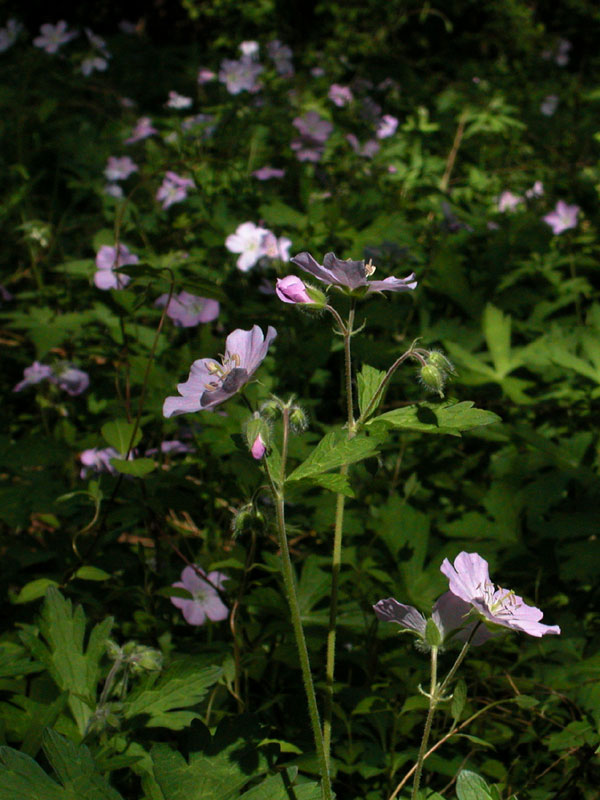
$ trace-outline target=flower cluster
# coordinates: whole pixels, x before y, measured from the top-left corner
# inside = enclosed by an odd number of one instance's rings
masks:
[[[230,252],[240,254],[237,260],[237,268],[244,272],[252,268],[261,258],[266,257],[283,261],[288,261],[291,242],[286,236],[278,238],[268,229],[250,222],[240,224],[235,232],[226,238],[225,246]]]
[[[470,638],[473,645],[481,644],[502,627],[540,637],[547,634],[560,634],[559,626],[548,626],[542,623],[543,613],[537,608],[526,604],[522,598],[513,592],[494,585],[489,578],[488,563],[476,553],[461,552],[452,564],[445,558],[440,569],[449,580],[449,589],[435,604],[432,617],[443,642],[455,638],[464,641]],[[380,620],[400,624],[403,630],[410,630],[418,634],[421,640],[425,640],[426,619],[416,608],[399,603],[391,597],[378,602],[373,607],[376,615]]]

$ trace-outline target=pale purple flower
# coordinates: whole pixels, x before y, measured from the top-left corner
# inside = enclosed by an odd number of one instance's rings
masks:
[[[221,62],[220,70],[218,75],[219,81],[225,84],[228,92],[233,95],[238,94],[243,91],[248,91],[252,93],[257,92],[261,85],[257,82],[258,75],[263,71],[263,67],[249,59],[243,58],[240,61],[225,59]]]
[[[240,42],[239,48],[241,52],[244,57],[253,59],[258,56],[259,50],[259,46],[258,42],[251,40],[247,41]]]
[[[212,321],[218,317],[220,309],[219,301],[201,297],[182,291],[177,295],[173,295],[167,307],[166,313],[177,327],[194,327],[201,323],[206,323]],[[163,294],[154,302],[156,307],[163,308],[167,305],[169,294]]]
[[[290,275],[277,280],[275,290],[277,295],[282,302],[293,304],[311,303],[312,302],[305,285],[301,279],[294,275]]]
[[[540,112],[544,115],[549,117],[553,115],[558,107],[559,101],[559,97],[553,94],[551,95],[547,95],[543,100],[540,106]]]
[[[263,244],[265,237],[269,232],[266,228],[258,226],[251,222],[247,222],[239,225],[235,232],[227,237],[225,243],[225,247],[231,252],[241,254],[237,260],[237,267],[243,272],[247,271],[256,264],[259,259],[265,255]]]
[[[333,129],[332,123],[321,117],[316,111],[307,111],[304,115],[293,120],[293,124],[305,140],[315,144],[324,144],[332,133]]]
[[[61,46],[77,36],[78,32],[68,32],[68,26],[66,21],[62,20],[54,25],[48,23],[42,24],[40,28],[40,35],[33,40],[34,46],[43,49],[49,54],[55,54]]]
[[[87,373],[68,364],[60,364],[55,367],[52,382],[56,383],[58,386],[72,396],[76,396],[84,392],[89,386],[90,381]]]
[[[95,71],[105,71],[108,66],[108,62],[105,57],[99,56],[93,56],[83,59],[80,65],[80,70],[83,75],[87,77]]]
[[[215,73],[207,68],[201,67],[198,72],[197,79],[198,84],[203,85],[212,81],[217,77]]]
[[[7,22],[6,26],[0,29],[0,53],[5,51],[11,47],[16,41],[23,27],[16,19],[10,18]]]
[[[220,363],[214,359],[208,358],[199,359],[192,364],[188,380],[176,386],[181,397],[169,397],[164,401],[163,415],[168,418],[176,415],[211,409],[232,397],[242,386],[246,384],[265,358],[270,344],[277,335],[275,328],[268,326],[266,338],[260,327],[255,324],[251,330],[236,329],[227,337],[225,351]]]
[[[94,277],[94,282],[97,287],[104,290],[113,289],[123,289],[130,281],[130,277],[120,272],[118,273],[114,272],[115,269],[128,264],[134,264],[138,262],[138,256],[130,252],[128,248],[123,244],[119,244],[117,248],[105,245],[101,246],[96,257],[96,263],[97,271]]]
[[[183,617],[188,624],[196,626],[203,625],[207,619],[214,621],[221,621],[227,619],[229,611],[218,595],[224,583],[229,577],[219,571],[213,571],[207,574],[200,568],[195,565],[185,567],[181,574],[181,581],[172,584],[173,587],[185,589],[192,595],[191,599],[176,597],[171,597],[171,602],[182,611]]]
[[[353,95],[350,87],[337,84],[332,84],[329,89],[328,94],[329,99],[338,107],[342,107],[352,102],[353,98]]]
[[[366,288],[365,294],[387,291],[400,292],[416,289],[417,284],[414,272],[403,278],[389,277],[382,280],[371,281],[367,279],[374,273],[375,268],[370,262],[366,266],[364,261],[343,260],[336,257],[334,253],[330,252],[325,255],[323,265],[318,264],[314,258],[307,252],[303,252],[291,259],[292,262],[324,283],[352,291],[358,289]]]
[[[289,46],[285,45],[278,40],[272,40],[267,46],[267,51],[269,56],[273,61],[277,73],[284,77],[291,77],[294,73],[294,69],[292,61],[292,51]]]
[[[522,198],[509,191],[503,191],[499,197],[497,206],[499,212],[514,211],[522,201]]]
[[[157,130],[152,126],[150,117],[140,117],[133,129],[131,136],[125,140],[125,144],[129,144],[134,143],[157,133]]]
[[[167,171],[164,179],[156,194],[156,199],[161,202],[164,210],[176,203],[183,201],[187,196],[187,190],[191,188],[195,188],[195,184],[192,179],[184,178],[172,171]]]
[[[388,114],[382,117],[377,127],[376,136],[379,139],[389,138],[395,133],[398,126],[398,118]]]
[[[106,448],[94,448],[85,450],[79,455],[79,459],[82,465],[80,472],[80,477],[85,479],[90,472],[116,474],[116,471],[110,462],[111,458],[121,459],[121,455],[111,446]]]
[[[357,138],[354,134],[347,134],[346,138],[349,143],[356,154],[367,158],[371,158],[379,151],[380,147],[379,143],[373,139],[368,140],[361,146]]]
[[[108,159],[104,174],[108,181],[115,181],[127,179],[130,175],[138,170],[138,166],[133,162],[131,158],[127,156],[121,157],[110,156]]]
[[[195,452],[194,448],[178,440],[166,440],[160,443],[160,448],[150,448],[144,453],[148,457],[156,455],[159,451],[166,455],[177,455]]]
[[[119,184],[115,183],[107,183],[104,188],[104,193],[112,197],[117,198],[122,198],[124,193],[122,188]]]
[[[285,262],[289,261],[289,250],[292,243],[290,239],[286,237],[277,238],[271,231],[267,231],[262,243],[263,253],[266,256],[273,259],[278,259]]]
[[[471,616],[472,606],[451,592],[446,592],[436,602],[432,611],[432,618],[441,635],[443,644],[454,638],[464,641],[470,636],[477,623]],[[384,622],[393,622],[401,626],[403,631],[414,631],[421,639],[425,639],[427,620],[416,608],[400,603],[393,598],[388,598],[379,601],[373,608],[378,619]],[[479,645],[491,637],[491,633],[483,626],[479,626],[471,640],[472,645]]]
[[[168,99],[166,103],[167,107],[175,109],[182,109],[189,108],[192,104],[192,98],[185,96],[180,94],[175,91],[169,91],[168,95]]]
[[[554,234],[557,235],[569,229],[577,227],[577,218],[580,208],[576,205],[569,205],[560,199],[556,205],[555,210],[543,217],[543,220],[551,227]]]
[[[260,180],[268,180],[274,178],[283,178],[285,174],[285,170],[283,169],[274,168],[269,166],[264,166],[257,170],[252,173],[253,176]]]
[[[442,564],[441,571],[449,580],[449,588],[452,593],[471,606],[485,621],[538,637],[548,634],[560,634],[560,628],[556,626],[548,626],[540,622],[544,614],[537,608],[526,604],[521,597],[508,590],[496,586],[490,581],[488,563],[476,553],[467,553],[463,551],[455,558],[453,566],[447,558]]]
[[[39,383],[45,380],[52,379],[53,375],[52,368],[37,361],[34,361],[32,365],[24,369],[24,378],[13,388],[13,392],[19,392],[28,387]]]
[[[251,454],[254,459],[259,460],[264,456],[266,451],[266,447],[265,443],[262,438],[260,432],[256,437],[252,445],[251,450]]]
[[[104,55],[109,58],[109,54],[107,49],[106,42],[103,38],[98,35],[94,33],[87,26],[84,30],[90,44]]]
[[[544,195],[544,187],[541,181],[537,180],[530,189],[526,190],[525,197],[529,199],[541,197]]]
[[[322,67],[316,66],[312,68],[311,68],[310,72],[313,77],[318,78],[322,77],[325,75],[325,71]]]
[[[569,53],[572,47],[571,42],[563,38],[560,38],[558,44],[555,57],[555,63],[560,66],[566,66],[569,61]]]

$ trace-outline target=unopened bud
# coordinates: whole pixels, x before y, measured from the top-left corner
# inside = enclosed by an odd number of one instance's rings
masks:
[[[442,634],[434,620],[430,618],[427,621],[425,631],[425,640],[430,647],[439,647],[443,640]]]
[[[430,351],[429,355],[427,359],[427,364],[436,368],[443,373],[447,373],[449,375],[453,375],[457,373],[453,365],[450,361],[442,352],[434,350],[435,351]]]
[[[270,430],[268,422],[262,418],[259,412],[255,412],[246,425],[245,430],[245,438],[252,455],[256,459],[262,458],[268,446],[270,437]]]
[[[443,389],[445,382],[444,373],[434,366],[429,364],[427,364],[421,368],[419,375],[420,380],[424,387],[430,391],[438,393],[442,397],[444,396]]]
[[[123,651],[115,642],[111,640],[106,640],[106,646],[107,654],[110,659],[114,661],[121,660],[123,659]]]
[[[161,652],[155,649],[149,647],[138,645],[132,642],[133,646],[126,660],[130,664],[133,674],[147,671],[161,671],[163,663],[163,656]]]
[[[232,519],[231,527],[234,537],[238,537],[243,533],[249,530],[254,526],[260,527],[264,521],[264,517],[262,513],[256,509],[252,503],[248,503],[236,511]]]
[[[274,419],[281,411],[281,402],[277,399],[270,399],[261,404],[259,412],[260,416],[268,420]]]
[[[308,425],[308,416],[300,406],[294,405],[290,411],[289,418],[290,425],[294,433],[300,433],[307,429]]]

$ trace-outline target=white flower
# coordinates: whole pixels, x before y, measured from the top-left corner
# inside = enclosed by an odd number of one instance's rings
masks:
[[[247,222],[239,225],[235,232],[227,237],[225,243],[225,247],[231,252],[240,254],[236,264],[241,271],[247,271],[256,264],[261,257],[266,255],[264,245],[265,238],[269,232],[267,229],[257,226],[251,222]]]
[[[63,19],[55,25],[48,23],[41,25],[40,30],[40,35],[33,40],[33,45],[44,50],[49,54],[55,54],[61,46],[78,35],[77,32],[67,32],[67,24]]]

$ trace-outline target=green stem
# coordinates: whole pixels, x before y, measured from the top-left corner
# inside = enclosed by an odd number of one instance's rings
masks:
[[[288,546],[285,524],[285,512],[283,486],[276,486],[269,471],[268,462],[265,462],[267,471],[275,501],[278,539],[281,552],[282,573],[288,601],[299,658],[310,719],[321,775],[322,800],[333,800],[333,796],[327,755],[325,750],[307,646],[301,619],[301,613],[296,588],[294,573]]]
[[[438,648],[432,645],[431,652],[431,676],[429,698],[429,706],[424,728],[423,735],[416,765],[414,782],[411,796],[411,800],[416,800],[420,785],[422,770],[433,720],[439,696],[437,689],[437,664]]]
[[[364,409],[356,423],[357,429],[366,421],[372,412],[377,406],[380,400],[381,396],[395,372],[404,361],[408,358],[414,358],[424,365],[425,359],[420,350],[414,350],[411,345],[411,348],[399,357],[389,368],[377,389],[371,398],[366,408]]]
[[[331,573],[331,586],[330,609],[326,649],[326,690],[324,712],[324,723],[323,732],[325,748],[328,762],[330,757],[333,708],[336,634],[340,573],[341,569],[342,553],[343,528],[345,504],[345,495],[339,492],[336,499],[335,523]],[[348,439],[352,438],[355,434],[355,426],[353,404],[352,379],[351,344],[355,312],[354,300],[350,308],[347,324],[338,322],[344,338],[345,382]],[[348,465],[343,465],[340,470],[340,475],[345,476],[348,471]]]

